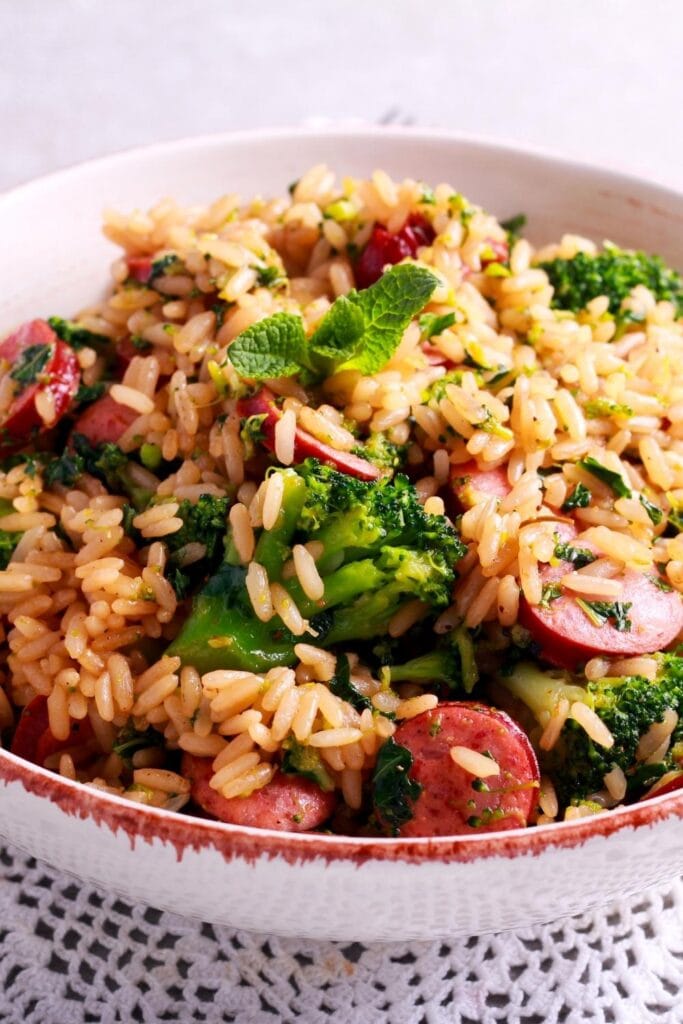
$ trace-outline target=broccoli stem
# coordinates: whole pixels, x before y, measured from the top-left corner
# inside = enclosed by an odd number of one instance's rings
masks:
[[[293,470],[285,470],[281,472],[284,483],[281,507],[275,525],[269,530],[262,531],[255,549],[254,560],[265,568],[271,581],[280,581],[283,566],[291,554],[291,543],[306,497],[306,484]]]
[[[304,617],[309,618],[320,612],[354,600],[369,590],[374,590],[385,584],[386,576],[371,559],[364,559],[344,566],[324,578],[325,590],[323,598],[319,600],[313,600],[307,597],[297,580],[287,581],[286,589]]]
[[[577,701],[588,704],[592,703],[588,691],[582,687],[570,683],[566,672],[544,671],[532,663],[519,662],[511,674],[497,677],[498,682],[514,696],[526,705],[540,724],[545,725],[549,717],[555,711],[560,700],[565,697],[572,704]]]

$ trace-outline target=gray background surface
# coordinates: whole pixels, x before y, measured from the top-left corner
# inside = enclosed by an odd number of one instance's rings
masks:
[[[590,161],[617,166],[669,184],[683,186],[683,159],[681,50],[683,5],[675,0],[319,0],[0,0],[0,127],[3,143],[0,164],[0,189],[90,156],[152,141],[237,128],[298,124],[313,118],[380,120],[389,116],[532,144]]]

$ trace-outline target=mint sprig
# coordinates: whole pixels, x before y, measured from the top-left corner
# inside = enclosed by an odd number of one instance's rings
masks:
[[[426,305],[438,284],[437,278],[425,268],[410,264],[402,264],[389,269],[372,287],[337,298],[312,336],[307,339],[302,319],[295,314],[277,313],[250,326],[237,337],[229,348],[229,359],[240,376],[253,381],[298,375],[306,382],[316,382],[342,368],[356,369],[365,374],[375,373],[388,362],[396,350],[409,323]]]

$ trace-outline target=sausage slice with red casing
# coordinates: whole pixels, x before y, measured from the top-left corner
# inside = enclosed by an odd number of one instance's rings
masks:
[[[294,458],[296,463],[312,457],[332,466],[339,471],[366,481],[376,480],[381,475],[379,469],[372,463],[352,453],[338,450],[316,438],[311,434],[297,426],[295,431]],[[264,386],[254,396],[238,401],[238,411],[241,417],[264,416],[261,426],[262,443],[270,452],[275,450],[275,427],[283,414],[275,403],[275,397],[271,391]]]
[[[505,498],[511,491],[511,486],[508,480],[505,466],[488,469],[480,469],[476,462],[469,462],[464,464],[451,467],[448,489],[454,514],[465,512],[480,502],[492,496],[501,499]]]
[[[10,748],[12,753],[42,767],[48,757],[63,750],[82,745],[89,741],[93,735],[92,727],[88,718],[71,722],[69,734],[65,739],[60,740],[54,737],[50,729],[47,699],[44,695],[37,695],[23,709],[13,736]]]
[[[530,631],[534,640],[540,645],[542,657],[553,664],[570,669],[596,656],[628,657],[665,650],[683,629],[683,601],[678,592],[662,588],[662,581],[654,569],[646,574],[628,568],[617,578],[622,584],[622,591],[617,601],[631,605],[625,613],[631,628],[617,629],[613,618],[599,625],[591,619],[574,595],[566,591],[543,607],[531,605],[523,598],[520,603],[519,622]],[[557,583],[574,568],[569,562],[562,562],[557,565],[547,565],[541,569],[542,585]],[[579,540],[575,545],[593,551],[592,546]]]
[[[139,415],[135,410],[118,403],[109,395],[105,395],[90,405],[78,418],[73,429],[73,434],[83,434],[92,445],[109,442],[115,444]]]
[[[296,832],[311,831],[328,819],[336,806],[337,798],[335,792],[325,792],[313,782],[303,777],[284,775],[278,772],[266,786],[245,797],[236,797],[227,799],[208,784],[214,773],[211,758],[202,758],[188,754],[183,754],[181,772],[185,777],[190,778],[192,799],[210,815],[224,822],[247,827]]]
[[[48,426],[54,426],[68,410],[79,387],[80,371],[76,356],[72,349],[58,337],[46,321],[35,319],[24,324],[0,343],[0,359],[9,364],[8,372],[15,375],[20,367],[27,372],[24,378],[15,377],[15,395],[0,426],[0,455],[6,455],[21,449],[31,442],[33,436]],[[46,425],[38,410],[37,401],[42,394],[49,400],[52,410],[51,422]],[[31,364],[35,365],[35,372],[31,371]],[[22,361],[27,361],[23,368]]]
[[[408,775],[423,787],[413,806],[413,817],[400,828],[400,835],[406,837],[424,837],[469,834],[512,829],[527,826],[537,804],[540,776],[536,756],[527,736],[507,714],[487,706],[472,702],[444,703],[401,724],[394,735],[395,742],[407,748],[414,758]],[[451,755],[452,747],[461,747],[489,757],[498,774],[482,778],[462,767]]]

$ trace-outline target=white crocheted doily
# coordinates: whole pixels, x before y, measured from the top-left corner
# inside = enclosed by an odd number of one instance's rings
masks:
[[[11,848],[0,849],[0,1022],[31,1024],[100,1024],[177,1021],[234,1022],[238,1024],[332,1024],[442,1024],[553,1024],[683,1022],[683,882],[569,921],[502,935],[433,943],[368,945],[273,938],[203,924],[139,905],[79,883]]]

